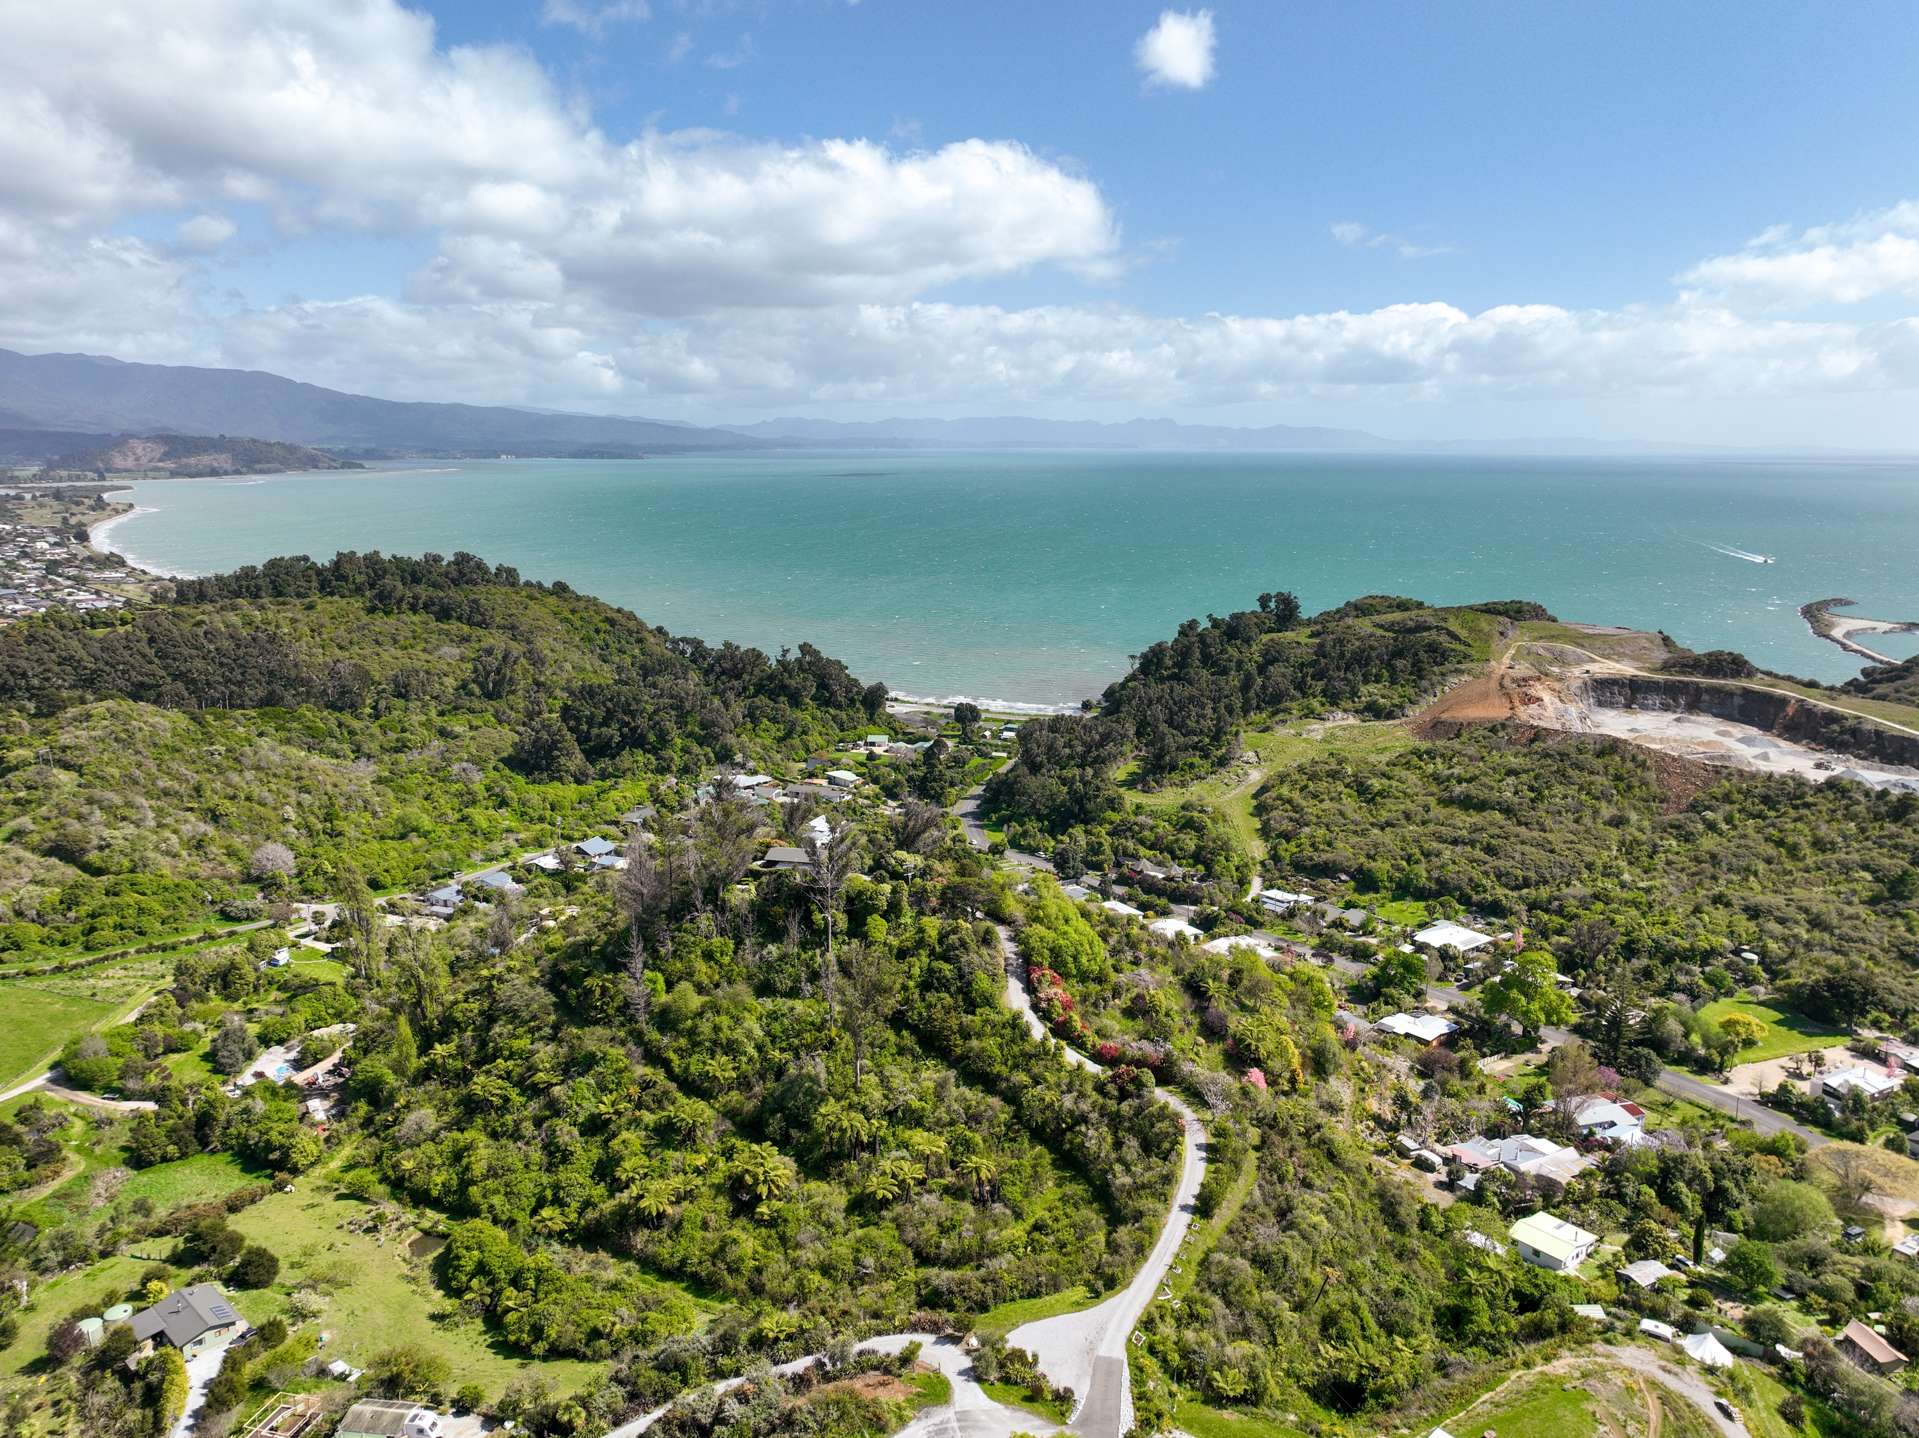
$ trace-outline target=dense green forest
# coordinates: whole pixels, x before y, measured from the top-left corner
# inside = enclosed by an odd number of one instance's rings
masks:
[[[1566,972],[1586,984],[1633,973],[1655,992],[1684,991],[1704,1000],[1761,976],[1783,984],[1808,1013],[1850,1024],[1876,1012],[1909,1024],[1919,1013],[1919,796],[1730,773],[1680,805],[1660,782],[1652,759],[1626,745],[1480,731],[1368,763],[1329,758],[1298,766],[1262,791],[1258,807],[1271,852],[1295,872],[1323,880],[1345,873],[1365,891],[1426,900],[1444,899],[1518,923],[1554,944]],[[1761,973],[1745,974],[1731,956],[1742,949],[1758,955]]]
[[[91,952],[181,930],[211,913],[242,920],[260,912],[250,858],[262,842],[284,844],[298,859],[286,894],[326,895],[336,874],[358,873],[383,890],[454,872],[480,854],[529,846],[608,822],[631,803],[735,758],[764,763],[813,751],[873,719],[885,695],[810,646],[782,655],[673,637],[618,609],[462,555],[411,560],[346,554],[324,564],[290,558],[209,580],[180,581],[171,603],[106,615],[53,614],[0,631],[0,804],[0,952]]]

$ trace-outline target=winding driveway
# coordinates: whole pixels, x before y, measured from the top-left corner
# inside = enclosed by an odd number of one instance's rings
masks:
[[[1021,1326],[1009,1333],[1008,1343],[1033,1351],[1042,1372],[1055,1387],[1070,1387],[1077,1398],[1070,1429],[1086,1438],[1121,1438],[1134,1418],[1125,1345],[1173,1265],[1191,1223],[1206,1164],[1203,1127],[1188,1104],[1162,1087],[1154,1093],[1180,1116],[1183,1126],[1182,1165],[1171,1206],[1152,1248],[1134,1279],[1122,1290],[1094,1307]],[[922,1345],[920,1359],[936,1367],[952,1383],[953,1401],[922,1412],[898,1438],[1013,1438],[1014,1434],[1056,1430],[1034,1413],[1000,1404],[980,1387],[968,1352],[954,1339],[927,1334],[897,1334],[872,1338],[856,1345],[856,1352],[895,1354],[914,1341]],[[1004,999],[1039,1041],[1051,1042],[1046,1027],[1034,1010],[1013,936],[1004,925],[998,928],[1007,974]],[[669,1403],[608,1431],[603,1438],[639,1438],[668,1411]],[[1103,1067],[1083,1053],[1061,1045],[1067,1061],[1098,1073]],[[775,1366],[775,1373],[793,1374],[819,1359],[819,1354]],[[711,1385],[716,1392],[728,1392],[749,1380],[736,1376]]]
[[[1127,1287],[1095,1307],[1026,1324],[1008,1334],[1008,1343],[1033,1352],[1040,1368],[1055,1386],[1071,1387],[1077,1400],[1071,1423],[1075,1431],[1091,1438],[1117,1438],[1132,1426],[1133,1412],[1126,1352],[1128,1340],[1171,1269],[1190,1226],[1207,1162],[1203,1147],[1205,1132],[1194,1110],[1169,1090],[1157,1087],[1154,1095],[1180,1115],[1183,1130],[1181,1170],[1169,1212],[1145,1261]],[[1016,944],[1009,930],[998,927],[1007,971],[1005,994],[1007,1005],[1020,1013],[1035,1037],[1047,1039],[1046,1027],[1033,1008]],[[1063,1047],[1069,1061],[1098,1072],[1101,1066],[1078,1050]]]

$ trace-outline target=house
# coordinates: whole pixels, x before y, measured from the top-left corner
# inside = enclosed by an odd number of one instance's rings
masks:
[[[735,792],[746,793],[774,784],[772,777],[763,773],[735,774],[730,780]]]
[[[434,1411],[408,1401],[362,1401],[349,1408],[336,1431],[336,1438],[442,1438],[448,1431],[447,1420]]]
[[[149,1353],[159,1340],[179,1349],[185,1357],[192,1358],[216,1344],[237,1336],[247,1325],[218,1288],[208,1283],[188,1286],[133,1315],[130,1326],[134,1337]]]
[[[1894,1245],[1892,1251],[1895,1255],[1911,1260],[1919,1260],[1919,1234],[1910,1234]]]
[[[1710,1332],[1701,1332],[1678,1339],[1678,1346],[1697,1362],[1715,1369],[1730,1369],[1734,1364],[1733,1354]]]
[[[1082,884],[1076,883],[1062,884],[1062,893],[1067,897],[1075,901],[1082,901],[1092,897],[1093,891]]]
[[[1641,1319],[1638,1325],[1638,1331],[1642,1333],[1668,1343],[1674,1342],[1677,1337],[1676,1330],[1666,1323],[1651,1319]]]
[[[831,844],[834,837],[832,826],[823,815],[815,815],[802,827],[800,835],[803,844],[809,842],[821,845]]]
[[[804,849],[792,846],[777,845],[768,849],[761,862],[763,867],[774,870],[811,870],[812,858]]]
[[[1839,1334],[1836,1343],[1840,1350],[1855,1363],[1871,1372],[1886,1375],[1896,1372],[1907,1366],[1907,1357],[1871,1328],[1855,1318]]]
[[[1221,937],[1207,941],[1199,946],[1205,952],[1218,955],[1226,955],[1238,948],[1250,949],[1258,957],[1263,959],[1279,957],[1278,950],[1252,934]]]
[[[1465,955],[1495,942],[1495,938],[1449,920],[1442,920],[1420,930],[1412,936],[1412,943],[1433,950],[1451,948]]]
[[[496,893],[511,896],[523,892],[523,887],[515,881],[502,869],[495,869],[474,875],[469,882],[479,885]]]
[[[619,822],[630,828],[644,826],[657,816],[656,807],[649,805],[638,805],[626,811],[619,816]]]
[[[826,770],[825,777],[830,785],[836,788],[850,790],[858,787],[863,781],[857,773],[843,768]]]
[[[1815,1076],[1810,1085],[1811,1096],[1824,1098],[1831,1104],[1842,1100],[1851,1093],[1859,1092],[1869,1101],[1877,1100],[1898,1089],[1903,1084],[1903,1077],[1885,1069],[1863,1065],[1853,1065],[1836,1071]]]
[[[533,856],[525,861],[527,866],[549,874],[561,872],[564,866],[562,862],[555,854],[545,853]]]
[[[1650,1290],[1663,1279],[1678,1276],[1677,1271],[1654,1259],[1643,1259],[1621,1267],[1618,1271],[1621,1278],[1628,1280],[1643,1289]]]
[[[1137,919],[1144,918],[1144,912],[1136,907],[1119,900],[1104,900],[1101,905],[1103,909],[1118,916]]]
[[[593,836],[572,845],[577,853],[590,860],[617,853],[617,845],[603,837]]]
[[[1458,1030],[1458,1025],[1436,1014],[1411,1014],[1399,1012],[1380,1020],[1376,1026],[1383,1031],[1411,1038],[1429,1045],[1437,1043]]]
[[[1599,1236],[1542,1211],[1516,1221],[1509,1230],[1509,1235],[1523,1260],[1536,1266],[1559,1272],[1572,1272],[1588,1257],[1599,1242]]]
[[[1545,1138],[1527,1134],[1495,1140],[1477,1136],[1447,1149],[1446,1153],[1471,1170],[1480,1171],[1496,1166],[1518,1175],[1547,1179],[1564,1184],[1592,1165],[1592,1160],[1574,1149]]]
[[[884,751],[892,741],[888,735],[882,734],[869,734],[864,737],[863,745],[866,749],[876,751]]]
[[[450,916],[458,907],[463,898],[461,887],[457,881],[427,892],[422,898],[422,904],[429,915],[442,918]]]
[[[1297,906],[1313,903],[1312,896],[1276,888],[1268,888],[1259,891],[1257,898],[1261,908],[1276,915],[1284,915]]]
[[[1574,1122],[1584,1134],[1611,1143],[1626,1145],[1638,1144],[1644,1140],[1645,1111],[1636,1104],[1597,1098],[1580,1101],[1574,1110]]]
[[[1168,938],[1184,938],[1190,941],[1197,941],[1203,938],[1203,931],[1185,920],[1175,917],[1167,917],[1152,921],[1147,927],[1152,933]]]
[[[1311,906],[1314,913],[1325,925],[1339,925],[1349,929],[1363,928],[1370,917],[1364,908],[1344,907],[1328,901],[1318,901]]]
[[[276,969],[288,967],[291,961],[290,949],[284,946],[276,949],[269,958],[264,961],[264,967]]]

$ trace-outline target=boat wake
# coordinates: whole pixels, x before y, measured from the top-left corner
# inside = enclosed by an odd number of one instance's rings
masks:
[[[1747,551],[1710,542],[1703,542],[1703,546],[1722,555],[1757,564],[1771,564],[1775,562],[1772,556]]]

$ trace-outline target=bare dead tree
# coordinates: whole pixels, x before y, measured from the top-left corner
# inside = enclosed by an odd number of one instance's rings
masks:
[[[821,912],[825,928],[826,945],[822,970],[822,993],[830,1004],[833,998],[833,979],[836,960],[834,948],[834,923],[846,883],[854,868],[858,848],[849,833],[844,828],[834,830],[825,841],[810,836],[803,845],[810,863],[803,875],[803,883]]]
[[[651,994],[646,981],[647,949],[639,920],[634,918],[629,921],[629,933],[627,951],[624,962],[626,996],[629,1011],[636,1026],[644,1029],[649,1019]]]

